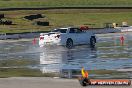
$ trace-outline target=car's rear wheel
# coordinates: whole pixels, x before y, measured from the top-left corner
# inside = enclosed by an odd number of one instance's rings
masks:
[[[67,39],[66,46],[68,49],[74,48],[73,47],[73,40],[71,39]]]

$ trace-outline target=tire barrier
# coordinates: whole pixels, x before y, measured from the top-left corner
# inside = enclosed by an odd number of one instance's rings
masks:
[[[0,20],[0,25],[12,25],[12,21],[8,20]]]
[[[40,14],[34,14],[36,15],[31,15],[23,17],[26,19],[31,20],[32,20],[40,18],[45,18]]]
[[[49,22],[37,21],[35,23],[36,25],[45,26],[49,26]]]
[[[4,14],[0,14],[0,19],[4,18]]]

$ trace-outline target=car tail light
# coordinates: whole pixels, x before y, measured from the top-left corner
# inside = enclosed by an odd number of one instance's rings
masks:
[[[40,40],[43,40],[44,38],[45,37],[40,37]]]
[[[60,38],[60,35],[56,35],[55,38]]]

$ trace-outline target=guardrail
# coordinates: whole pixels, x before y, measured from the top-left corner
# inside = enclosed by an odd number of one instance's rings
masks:
[[[17,39],[26,38],[30,38],[39,37],[39,33],[23,33],[25,34],[21,33],[23,34],[0,34],[0,38],[1,40],[12,39]]]

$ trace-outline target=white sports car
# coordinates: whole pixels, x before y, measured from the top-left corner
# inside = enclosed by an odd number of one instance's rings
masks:
[[[49,44],[50,45],[55,45],[53,44],[59,45],[63,45],[67,47],[67,48],[71,48],[75,45],[84,44],[90,44],[91,47],[94,47],[96,42],[96,38],[93,32],[91,31],[84,31],[79,28],[73,27],[68,27],[66,28],[61,28],[55,29],[48,33],[40,33],[39,43],[40,47],[42,47]]]

